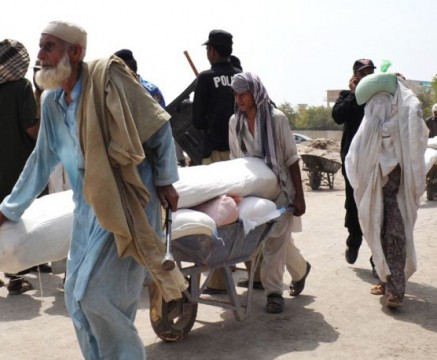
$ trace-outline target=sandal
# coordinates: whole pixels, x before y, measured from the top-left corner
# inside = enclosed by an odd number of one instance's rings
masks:
[[[289,292],[291,296],[297,296],[304,290],[306,279],[311,269],[311,266],[309,262],[307,262],[306,272],[305,273],[302,279],[297,281],[292,281],[289,287]]]
[[[266,312],[269,313],[279,313],[283,312],[284,308],[284,300],[282,296],[283,295],[273,293],[267,296]]]
[[[388,297],[387,295],[386,304],[387,308],[392,309],[396,309],[402,306],[401,299],[394,295],[389,295]]]
[[[370,293],[373,295],[384,295],[385,293],[385,285],[381,283],[376,285],[371,288]]]
[[[207,287],[206,287],[202,293],[204,294],[211,295],[216,295],[227,294],[227,290],[225,289],[218,289]]]
[[[31,272],[32,270],[32,268],[27,268],[29,269],[26,269],[14,274],[10,273],[4,273],[5,277],[9,278],[13,278],[18,276],[25,275]]]
[[[237,286],[239,287],[248,288],[249,286],[249,281],[248,279],[245,279],[238,281]],[[262,290],[264,290],[264,288],[261,282],[262,281],[253,281],[253,289]]]
[[[5,285],[4,281],[0,279],[0,288],[4,286],[5,286]]]
[[[14,279],[10,280],[8,287],[7,286],[9,296],[10,295],[19,295],[23,293],[28,291],[33,290],[33,288],[32,284],[28,281],[22,278],[16,278],[18,279]]]

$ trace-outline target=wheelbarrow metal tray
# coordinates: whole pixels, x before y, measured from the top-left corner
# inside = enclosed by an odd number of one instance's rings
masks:
[[[333,189],[334,183],[335,175],[341,166],[340,162],[326,158],[321,156],[306,154],[302,154],[301,157],[303,161],[303,170],[307,171],[308,175],[309,183],[313,191],[319,189],[321,184],[328,185],[330,189]]]
[[[202,267],[214,268],[227,266],[246,261],[254,252],[266,237],[271,227],[271,224],[263,224],[250,231],[246,236],[241,222],[236,223],[220,227],[217,230],[218,236],[198,235],[189,235],[176,239],[172,243],[172,247],[173,255],[176,261],[193,263],[197,266]]]
[[[334,160],[332,160],[322,157],[314,155],[306,154],[302,154],[301,157],[303,161],[304,165],[303,170],[307,170],[317,172],[321,172],[334,174],[341,168],[341,163]]]

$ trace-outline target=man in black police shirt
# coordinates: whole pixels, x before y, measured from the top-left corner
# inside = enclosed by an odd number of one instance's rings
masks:
[[[234,111],[234,99],[233,92],[230,86],[233,75],[242,71],[233,66],[230,61],[230,56],[232,53],[233,38],[230,33],[222,30],[212,30],[209,34],[209,39],[202,45],[206,45],[207,55],[209,61],[212,66],[210,70],[204,71],[198,75],[193,102],[193,123],[196,128],[204,130],[204,137],[202,147],[202,164],[206,165],[215,162],[229,160],[228,125],[229,120]]]
[[[341,144],[342,173],[345,179],[346,191],[345,210],[346,208],[345,227],[348,229],[349,235],[346,241],[346,246],[345,257],[348,263],[352,264],[356,261],[362,241],[362,231],[359,223],[357,207],[354,199],[353,190],[348,180],[344,165],[344,161],[349,149],[351,143],[360,125],[364,115],[364,110],[365,104],[358,106],[355,95],[355,89],[361,79],[370,74],[374,73],[375,66],[371,60],[367,59],[359,59],[354,62],[353,69],[353,74],[349,82],[349,90],[340,91],[340,95],[335,104],[332,111],[332,117],[337,124],[343,124],[343,134]],[[373,267],[372,258],[371,260],[372,266]]]
[[[207,165],[216,162],[229,160],[229,141],[228,126],[230,117],[234,114],[234,97],[231,85],[232,78],[236,73],[240,73],[241,69],[233,66],[230,57],[232,53],[233,37],[230,33],[222,30],[212,30],[209,34],[208,40],[201,45],[206,45],[207,57],[211,65],[211,69],[202,72],[198,75],[193,102],[193,123],[195,127],[204,131],[204,135],[202,147],[202,164]],[[203,293],[213,294],[226,293],[226,286],[224,278],[220,272],[214,271],[209,280],[206,289]]]

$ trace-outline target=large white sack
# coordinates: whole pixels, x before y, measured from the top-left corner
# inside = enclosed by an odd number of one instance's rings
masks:
[[[179,195],[178,208],[187,208],[197,205],[221,195],[235,195],[244,197],[249,195],[267,199],[273,200],[279,195],[279,184],[276,176],[270,168],[266,165],[262,159],[256,158],[241,158],[219,162],[207,165],[179,168],[179,175],[180,179],[174,185]]]
[[[244,198],[240,201],[238,205],[239,213],[239,217],[243,223],[244,231],[246,235],[250,230],[251,230],[258,226],[281,216],[281,210],[277,209],[275,203],[267,199],[250,196]]]
[[[428,147],[426,150],[424,155],[425,159],[426,173],[428,173],[431,169],[433,166],[433,165],[437,163],[437,150],[436,150],[433,148]]]
[[[431,148],[437,150],[437,136],[433,137],[428,139],[428,148]]]
[[[172,240],[178,239],[178,238],[191,235],[199,235],[203,234],[209,236],[217,233],[217,228],[215,223],[213,219],[208,215],[202,212],[190,209],[181,209],[173,213],[172,213],[171,236]]]
[[[16,273],[23,270],[43,263],[61,260],[67,256],[70,244],[71,233],[73,221],[73,214],[74,204],[72,198],[72,190],[47,195],[35,200],[30,207],[26,210],[21,219],[17,222],[7,221],[0,227],[0,272]]]

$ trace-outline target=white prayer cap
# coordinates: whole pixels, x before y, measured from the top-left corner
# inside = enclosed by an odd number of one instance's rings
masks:
[[[433,112],[437,111],[437,103],[433,105],[432,108],[432,112]]]
[[[73,44],[77,44],[86,50],[87,38],[87,34],[85,30],[79,26],[75,24],[67,22],[61,21],[52,21],[46,26],[42,32],[42,34],[46,34],[54,36],[69,43]]]

